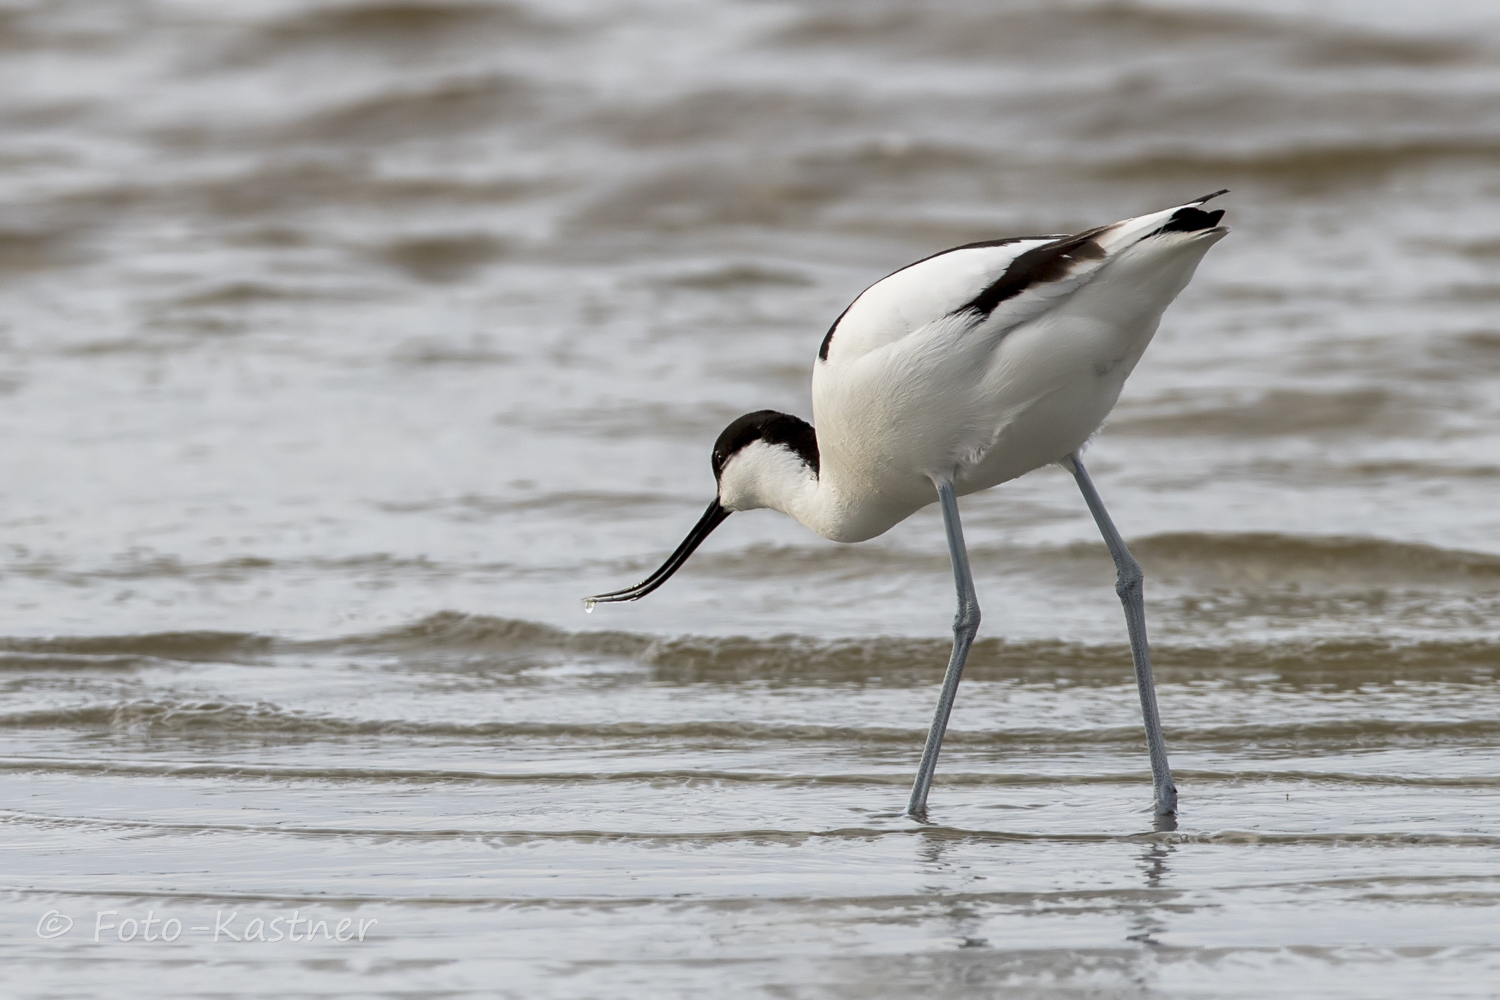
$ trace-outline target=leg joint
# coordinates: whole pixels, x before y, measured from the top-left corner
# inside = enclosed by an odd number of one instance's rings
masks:
[[[1116,587],[1117,594],[1122,598],[1131,593],[1141,590],[1144,580],[1144,574],[1140,566],[1133,559],[1127,556],[1127,561],[1122,563],[1118,568]]]
[[[962,633],[967,635],[972,639],[977,632],[981,619],[981,613],[977,602],[967,601],[961,604],[955,616],[953,628],[956,634]]]

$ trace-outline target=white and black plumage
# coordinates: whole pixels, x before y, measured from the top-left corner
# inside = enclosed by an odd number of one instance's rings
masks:
[[[980,621],[955,498],[990,487],[1057,462],[1072,471],[1117,563],[1150,748],[1158,814],[1175,814],[1176,798],[1157,714],[1145,633],[1140,571],[1111,522],[1077,454],[1115,405],[1123,385],[1155,333],[1162,313],[1187,284],[1207,250],[1229,231],[1218,224],[1224,213],[1200,208],[1220,191],[1180,206],[1071,235],[994,240],[953,248],[905,267],[870,286],[836,320],[823,340],[811,377],[815,428],[794,415],[762,410],[737,419],[720,434],[711,458],[719,492],[696,527],[660,569],[635,587],[589,598],[587,604],[636,600],[658,588],[730,513],[766,507],[779,510],[833,541],[855,542],[875,537],[935,500],[942,504],[959,600],[953,655],[907,811],[921,818],[961,670]]]

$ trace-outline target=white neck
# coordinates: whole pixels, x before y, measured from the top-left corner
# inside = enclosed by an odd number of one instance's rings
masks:
[[[910,511],[905,509],[899,516],[869,518],[875,511],[860,511],[847,502],[827,472],[820,479],[802,458],[787,447],[755,441],[741,449],[722,470],[719,486],[719,501],[727,510],[740,511],[768,508],[781,511],[829,540],[848,542],[861,541],[881,533]]]

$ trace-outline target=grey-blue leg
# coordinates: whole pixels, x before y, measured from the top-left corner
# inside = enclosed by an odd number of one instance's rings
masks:
[[[954,640],[950,661],[907,809],[909,815],[921,819],[926,817],[926,803],[940,750],[966,659],[980,624],[980,613],[963,537],[956,496],[951,481],[937,482],[956,588],[958,607],[953,626]]]
[[[1177,808],[1177,792],[1171,776],[1160,722],[1147,642],[1143,592],[1143,572],[1128,550],[1108,514],[1085,468],[1076,454],[1068,457],[1064,464],[1073,474],[1116,565],[1117,571],[1116,589],[1124,608],[1147,738],[1153,779],[1157,815],[1173,815]]]

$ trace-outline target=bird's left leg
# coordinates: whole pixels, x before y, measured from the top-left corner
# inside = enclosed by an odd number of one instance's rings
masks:
[[[1174,815],[1177,807],[1177,792],[1171,776],[1158,710],[1146,633],[1143,591],[1143,572],[1128,550],[1108,514],[1099,495],[1076,452],[1061,463],[1072,472],[1117,567],[1117,592],[1124,608],[1147,738],[1154,785],[1155,811],[1160,816]]]
[[[951,480],[936,480],[956,586],[958,607],[953,626],[954,640],[949,664],[907,809],[908,814],[921,820],[926,818],[926,802],[933,778],[937,760],[967,656],[978,630],[980,613],[963,537],[955,491]]]

